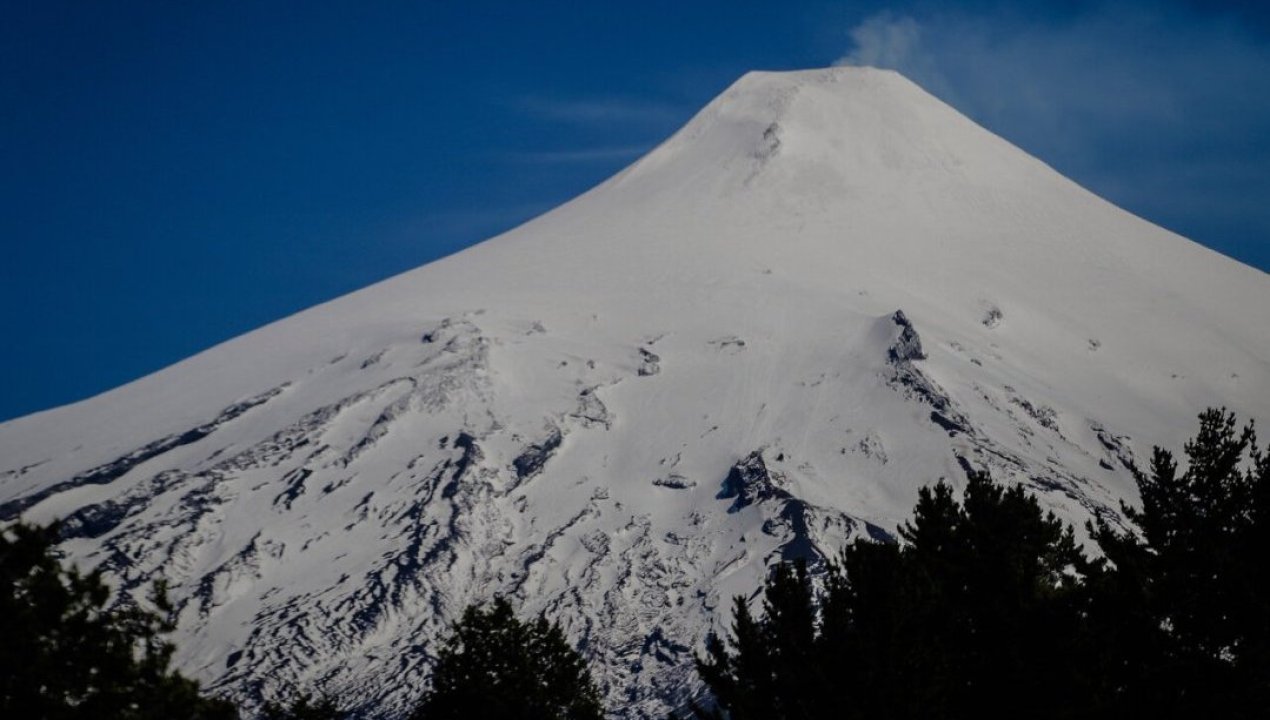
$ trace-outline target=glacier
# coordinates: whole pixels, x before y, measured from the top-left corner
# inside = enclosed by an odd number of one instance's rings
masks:
[[[465,606],[499,594],[558,621],[590,661],[616,718],[659,717],[698,691],[690,660],[708,630],[721,627],[733,595],[753,597],[772,562],[796,556],[822,563],[852,537],[891,539],[925,483],[962,483],[969,468],[1027,487],[1066,521],[1119,517],[1119,502],[1137,499],[1129,466],[1156,445],[1181,448],[1202,408],[1224,405],[1246,418],[1270,419],[1270,284],[1264,275],[1104,202],[893,72],[863,67],[745,75],[660,146],[593,190],[524,225],[469,249],[261,328],[98,397],[0,424],[0,521],[64,522],[63,552],[78,565],[103,568],[123,602],[141,599],[155,580],[165,580],[179,609],[177,666],[212,689],[251,706],[292,688],[337,694],[366,717],[399,718],[423,692],[438,637]]]

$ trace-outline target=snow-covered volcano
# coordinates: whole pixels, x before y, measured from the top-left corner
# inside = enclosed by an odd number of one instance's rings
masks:
[[[80,564],[104,566],[127,592],[142,594],[152,579],[167,578],[181,607],[179,665],[214,688],[249,699],[291,686],[337,691],[377,717],[397,714],[421,692],[437,634],[465,605],[501,593],[559,620],[593,662],[619,715],[655,715],[693,687],[690,652],[735,593],[752,593],[770,562],[785,556],[831,554],[853,535],[887,537],[907,514],[920,486],[979,467],[1028,486],[1069,521],[1110,511],[1135,492],[1125,464],[1155,444],[1180,447],[1203,407],[1222,405],[1270,421],[1270,283],[1266,276],[1107,204],[890,71],[841,69],[746,75],[661,146],[606,183],[554,211],[478,246],[255,331],[100,397],[0,425],[0,519],[66,520],[66,552]]]

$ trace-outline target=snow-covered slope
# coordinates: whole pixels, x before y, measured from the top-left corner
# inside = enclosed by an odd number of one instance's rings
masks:
[[[887,536],[906,515],[920,486],[942,477],[959,484],[970,466],[1028,485],[1069,520],[1109,511],[1134,491],[1125,463],[1157,444],[1179,447],[1206,406],[1227,405],[1244,416],[1270,420],[1270,283],[1265,276],[1107,204],[890,71],[842,69],[746,75],[659,148],[589,193],[503,236],[228,342],[149,377],[84,402],[0,425],[0,518],[67,519],[67,554],[82,564],[103,564],[128,593],[166,577],[181,604],[180,665],[215,688],[250,699],[290,685],[327,688],[392,717],[419,695],[438,632],[465,604],[501,593],[560,620],[600,670],[612,706],[625,716],[656,714],[692,688],[689,653],[734,594],[753,592],[769,563],[783,556],[831,554],[853,535]]]

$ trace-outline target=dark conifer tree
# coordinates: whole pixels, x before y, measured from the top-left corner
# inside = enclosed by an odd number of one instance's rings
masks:
[[[737,596],[734,601],[731,635],[726,642],[713,633],[706,638],[706,657],[697,659],[696,666],[703,680],[713,690],[717,704],[730,710],[733,718],[774,716],[774,673],[761,627],[754,619],[744,598]]]
[[[1181,469],[1169,451],[1155,448],[1148,471],[1136,472],[1141,508],[1124,506],[1122,528],[1104,516],[1088,527],[1103,556],[1089,561],[1078,547],[1073,532],[1020,487],[1002,488],[980,473],[970,475],[961,503],[945,482],[920,491],[912,520],[900,526],[901,544],[855,541],[822,577],[818,594],[801,566],[778,566],[765,587],[762,617],[754,618],[742,598],[736,600],[731,638],[711,638],[697,668],[719,707],[733,719],[835,717],[966,718],[988,714],[1036,718],[1209,717],[1262,718],[1270,704],[1270,483],[1270,452],[1258,449],[1252,425],[1239,429],[1232,414],[1214,409],[1201,414],[1198,435],[1185,446],[1186,467]]]
[[[266,704],[262,712],[261,720],[341,720],[347,716],[340,710],[337,703],[329,697],[315,697],[309,694],[300,694],[286,703],[272,702]]]
[[[736,599],[731,639],[708,638],[706,656],[697,660],[700,675],[713,692],[717,705],[733,719],[846,717],[961,718],[979,714],[989,707],[1022,717],[1079,717],[1083,707],[1074,701],[1037,704],[1036,697],[1055,685],[1074,684],[1081,598],[1077,581],[1087,564],[1071,532],[1020,488],[1003,489],[983,474],[971,476],[962,505],[945,482],[921,491],[912,521],[901,526],[902,546],[860,540],[847,547],[840,562],[829,566],[817,595],[802,563],[777,565],[765,586],[762,619],[753,619],[744,600]]]
[[[735,598],[732,634],[727,643],[712,634],[707,640],[707,655],[697,661],[698,671],[721,699],[720,704],[730,710],[733,717],[813,717],[820,706],[823,683],[818,681],[823,670],[815,643],[817,633],[816,602],[805,561],[776,565],[765,587],[762,622],[756,622],[743,598]]]
[[[504,598],[497,598],[487,607],[473,606],[466,610],[441,649],[433,674],[432,685],[413,716],[417,720],[464,720],[477,717],[492,720],[599,720],[604,716],[600,696],[583,659],[567,642],[560,627],[542,617],[526,622],[518,621],[510,604]]]
[[[174,647],[162,637],[173,628],[168,618],[172,612],[161,586],[155,590],[154,602],[158,613],[138,608],[109,608],[110,591],[96,571],[85,575],[62,565],[54,552],[57,528],[18,524],[0,532],[0,717],[52,720],[96,720],[102,718],[137,720],[187,718],[194,720],[227,720],[238,717],[235,708],[227,702],[201,697],[198,684],[169,669]]]
[[[1090,528],[1104,553],[1103,574],[1095,583],[1093,623],[1097,630],[1120,637],[1121,642],[1106,645],[1102,663],[1112,681],[1109,692],[1116,707],[1171,713],[1185,712],[1230,717],[1260,717],[1265,711],[1270,670],[1267,653],[1270,600],[1266,554],[1270,549],[1270,477],[1266,455],[1257,448],[1253,425],[1238,429],[1234,415],[1219,409],[1201,413],[1199,433],[1184,448],[1188,466],[1182,471],[1169,451],[1156,447],[1147,472],[1135,471],[1142,508],[1122,507],[1131,529],[1121,533],[1104,520]]]

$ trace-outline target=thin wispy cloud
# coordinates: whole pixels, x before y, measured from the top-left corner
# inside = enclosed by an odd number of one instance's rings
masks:
[[[513,153],[507,156],[508,160],[530,163],[567,164],[600,163],[633,160],[651,149],[651,144],[636,144],[562,150],[550,150]]]
[[[1199,214],[1220,207],[1236,215],[1221,220],[1243,228],[1250,244],[1270,237],[1270,203],[1230,203],[1212,168],[1241,172],[1252,184],[1241,193],[1270,199],[1270,55],[1266,42],[1228,16],[1198,14],[1181,7],[1108,3],[1089,10],[1043,21],[1015,16],[947,12],[931,15],[874,14],[849,30],[850,45],[837,63],[896,69],[978,121],[1121,204],[1187,233],[1211,220]]]
[[[545,120],[577,124],[616,123],[644,125],[665,125],[682,119],[683,110],[672,105],[655,101],[618,97],[579,99],[568,99],[537,97],[523,97],[515,102],[517,109],[531,116]]]
[[[656,143],[647,138],[661,136],[683,122],[687,113],[681,108],[654,100],[610,96],[612,97],[572,98],[522,97],[513,102],[514,109],[532,120],[551,126],[568,126],[571,139],[582,140],[577,147],[561,147],[513,152],[502,155],[500,159],[511,162],[556,165],[612,164],[632,161],[650,150]]]
[[[381,234],[386,245],[395,249],[417,250],[421,242],[426,241],[445,252],[458,250],[475,242],[495,236],[550,210],[557,204],[554,200],[535,200],[508,204],[440,210],[422,215],[402,218]],[[419,264],[417,258],[411,256],[411,266]]]

